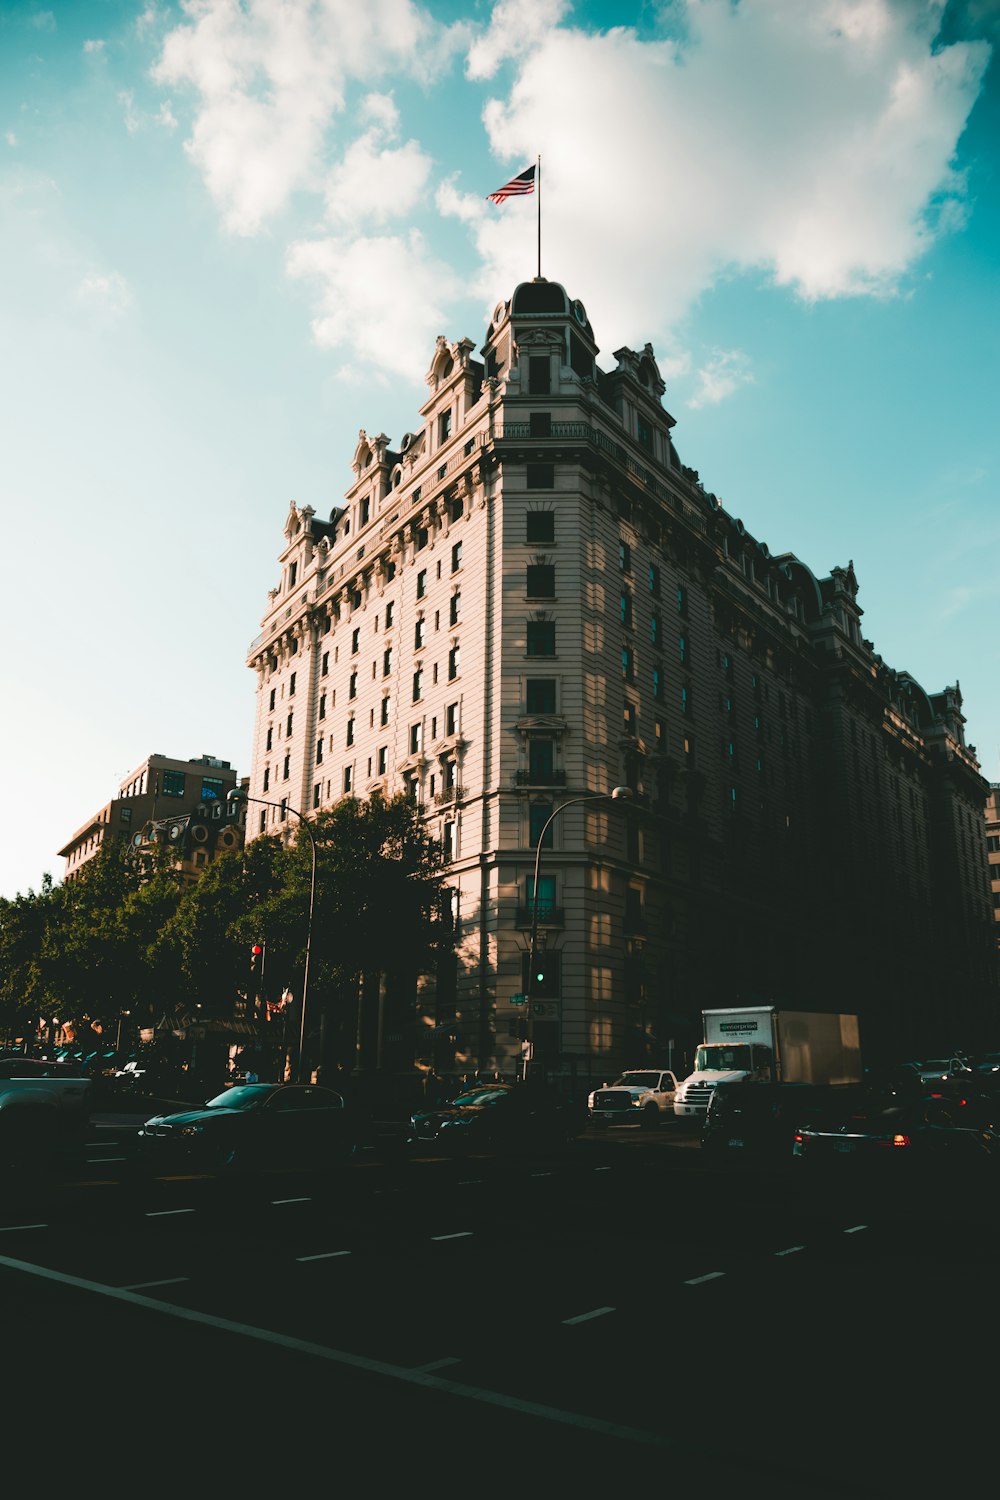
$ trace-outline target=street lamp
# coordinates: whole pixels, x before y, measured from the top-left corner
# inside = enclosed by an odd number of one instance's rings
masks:
[[[315,837],[309,820],[300,812],[286,803],[279,803],[251,796],[241,789],[235,788],[228,793],[227,799],[228,803],[252,802],[271,807],[276,807],[297,817],[309,837],[311,852],[311,873],[302,990],[298,1066],[298,1082],[306,1082],[304,1067],[304,1045],[309,974],[311,939],[315,899],[317,857]]]
[[[595,793],[570,799],[554,809],[542,827],[537,838],[533,885],[528,974],[525,994],[527,1029],[527,1047],[524,1059],[524,1080],[528,1078],[529,1064],[533,1059],[534,1027],[533,992],[538,954],[538,934],[539,878],[544,837],[556,817],[568,808],[580,803],[598,800],[631,800],[633,793],[628,786],[617,786],[609,793]]]

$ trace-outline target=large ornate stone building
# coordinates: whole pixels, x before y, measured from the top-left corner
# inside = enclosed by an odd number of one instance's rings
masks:
[[[287,809],[311,813],[343,797],[408,791],[446,850],[459,939],[457,972],[390,1000],[381,1063],[398,1067],[425,1053],[440,1066],[516,1072],[525,1025],[526,962],[538,834],[555,811],[539,861],[538,921],[545,980],[535,983],[535,1056],[566,1076],[600,1077],[650,1058],[683,1066],[705,1006],[754,1001],[860,1011],[870,1056],[900,1057],[986,1037],[997,1022],[983,812],[987,788],[965,734],[958,686],[933,694],[883,662],[864,635],[852,562],[819,579],[790,552],[774,554],[679,459],[653,348],[617,350],[604,370],[586,310],[557,284],[536,278],[496,307],[478,360],[471,340],[437,340],[418,426],[397,441],[360,432],[346,501],[325,519],[293,503],[285,521],[280,577],[247,658],[258,679],[250,795],[277,805],[251,809],[246,838],[293,829]],[[631,801],[608,797],[616,786],[631,788]]]

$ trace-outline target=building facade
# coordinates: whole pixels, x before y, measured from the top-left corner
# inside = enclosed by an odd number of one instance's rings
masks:
[[[872,1055],[903,1056],[984,1035],[996,1022],[996,983],[983,821],[986,786],[966,739],[958,685],[932,695],[884,663],[863,635],[853,563],[818,578],[790,552],[773,554],[679,459],[653,348],[616,350],[605,371],[584,306],[557,284],[536,278],[496,307],[478,360],[471,340],[436,341],[419,423],[397,443],[360,431],[345,501],[322,520],[309,505],[289,507],[277,583],[247,658],[258,679],[249,795],[276,805],[250,809],[246,837],[293,833],[292,809],[308,815],[344,797],[406,791],[447,853],[458,967],[394,1002],[382,1065],[401,1065],[422,1053],[439,1067],[517,1073],[526,1027],[527,954],[534,911],[544,963],[535,966],[532,1030],[536,1061],[569,1078],[604,1078],[620,1067],[654,1060],[681,1069],[699,1035],[701,1008],[753,1000],[860,1012]]]
[[[987,851],[995,936],[998,949],[1000,949],[1000,784],[991,783],[985,811]]]
[[[178,869],[194,879],[216,853],[242,843],[242,814],[238,820],[226,819],[226,798],[237,785],[237,773],[228,762],[206,755],[187,761],[152,753],[121,781],[117,796],[85,822],[58,853],[66,860],[64,880],[72,881],[100,849],[106,837],[119,837],[140,848],[154,836],[174,847]]]

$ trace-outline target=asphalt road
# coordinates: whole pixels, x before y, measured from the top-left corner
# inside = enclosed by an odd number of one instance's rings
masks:
[[[993,1391],[978,1369],[993,1340],[998,1227],[992,1195],[940,1194],[934,1203],[807,1188],[788,1172],[758,1171],[707,1160],[690,1130],[668,1128],[652,1136],[626,1131],[584,1136],[566,1152],[546,1157],[384,1160],[375,1151],[328,1177],[288,1174],[229,1184],[205,1175],[136,1180],[111,1130],[94,1131],[84,1159],[51,1174],[7,1173],[0,1210],[0,1278],[12,1433],[57,1435],[41,1452],[49,1479],[70,1479],[83,1451],[107,1475],[123,1463],[138,1482],[196,1491],[227,1482],[258,1495],[278,1483],[396,1485],[550,1494],[556,1486],[731,1488],[767,1497],[880,1496],[966,1481],[991,1467]]]

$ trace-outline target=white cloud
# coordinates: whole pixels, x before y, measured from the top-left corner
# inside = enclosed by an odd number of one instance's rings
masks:
[[[86,54],[99,54],[104,51],[106,44],[103,39],[86,39],[83,45],[83,52]]]
[[[91,273],[85,275],[77,286],[77,301],[88,311],[104,322],[116,321],[126,314],[133,302],[133,295],[125,278],[118,271],[105,274]]]
[[[522,61],[508,96],[488,101],[483,118],[492,147],[507,171],[542,155],[543,265],[588,296],[601,325],[645,337],[651,325],[669,330],[724,273],[759,272],[808,300],[893,291],[937,233],[960,214],[963,184],[951,167],[955,147],[981,83],[990,48],[976,42],[933,48],[941,11],[939,0],[810,0],[688,0],[664,12],[675,31],[657,41],[643,41],[625,27],[600,35],[554,27]],[[529,273],[533,200],[520,199],[479,222],[452,206],[476,231],[484,303]],[[630,247],[628,277],[608,277],[625,244]],[[943,201],[944,218],[930,212]]]
[[[4,137],[6,144],[11,147],[16,146],[17,142],[16,134],[12,131],[6,131]]]
[[[156,122],[165,127],[171,129],[176,129],[179,123],[173,114],[170,101],[164,101],[156,115]]]
[[[362,115],[373,120],[373,126],[349,146],[341,161],[328,175],[325,192],[327,219],[335,226],[345,225],[359,227],[366,221],[378,226],[409,213],[424,195],[432,163],[413,139],[399,148],[386,143],[395,135],[398,116],[392,97],[384,95],[369,95],[362,108]]]
[[[287,268],[292,277],[310,281],[315,290],[316,310],[311,329],[320,347],[343,351],[351,362],[381,368],[412,381],[414,370],[424,370],[437,334],[447,327],[446,298],[442,292],[453,284],[454,272],[434,260],[420,234],[414,230],[403,236],[375,236],[350,239],[332,237],[293,244],[288,251]]]
[[[545,39],[546,34],[558,24],[570,8],[568,0],[496,0],[487,32],[475,40],[469,50],[466,63],[467,75],[473,79],[491,78],[503,62],[526,54]]]
[[[51,11],[44,11],[33,14],[29,19],[29,24],[35,28],[42,31],[55,31],[57,27],[56,19],[54,15]]]
[[[715,405],[727,398],[742,385],[753,383],[754,378],[749,368],[749,359],[741,350],[714,351],[709,361],[697,370],[697,389],[687,404],[694,409],[709,405]]]
[[[194,125],[186,145],[232,233],[252,235],[283,209],[292,193],[322,181],[323,158],[328,149],[327,132],[343,108],[347,83],[397,74],[428,81],[469,38],[467,26],[442,27],[409,0],[373,0],[362,8],[352,0],[305,0],[278,6],[267,0],[246,0],[245,5],[188,5],[188,21],[168,32],[153,77],[161,83],[190,86],[198,97]]]

